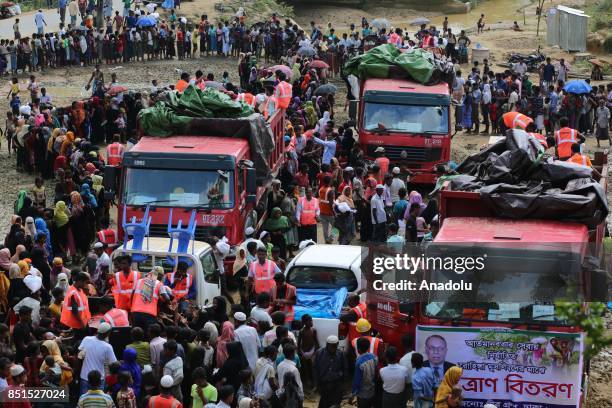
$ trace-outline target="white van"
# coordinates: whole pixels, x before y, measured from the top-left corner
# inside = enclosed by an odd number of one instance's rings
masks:
[[[339,289],[345,286],[349,293],[358,291],[366,285],[362,280],[361,264],[367,255],[367,248],[358,246],[321,244],[308,246],[296,255],[286,268],[285,273],[287,282],[299,289]],[[329,335],[339,335],[338,328],[341,321],[337,318],[313,318],[313,322],[317,332],[317,337],[320,346],[324,346]],[[340,339],[339,348],[346,350],[347,344],[347,339]]]
[[[133,244],[132,240],[128,241],[126,248],[120,247],[111,254],[111,272],[115,272],[113,267],[115,258],[124,254],[142,256],[146,258],[139,262],[133,262],[132,269],[144,273],[150,272],[154,266],[161,266],[165,273],[172,273],[175,267],[168,260],[168,256],[176,261],[177,257],[188,258],[191,265],[188,270],[194,279],[197,291],[196,304],[201,308],[211,306],[213,298],[221,294],[220,283],[220,273],[222,265],[218,265],[211,246],[207,243],[199,241],[190,241],[188,253],[169,252],[170,238],[158,237],[145,238],[143,247],[147,249],[136,250],[130,249]]]

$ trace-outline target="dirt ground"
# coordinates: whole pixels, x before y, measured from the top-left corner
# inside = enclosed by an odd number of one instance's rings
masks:
[[[545,54],[557,58],[564,57],[571,62],[572,56],[558,49],[545,46],[545,20],[540,25],[540,38],[535,35],[536,20],[534,4],[526,6],[528,0],[489,0],[468,14],[449,16],[450,26],[456,30],[464,28],[471,32],[481,12],[487,16],[487,25],[492,28],[479,36],[471,33],[472,41],[491,50],[491,59],[494,64],[505,62],[504,54],[511,51],[531,52],[541,45]],[[161,61],[121,64],[115,67],[103,66],[104,75],[110,78],[111,71],[117,73],[119,82],[131,89],[147,90],[152,80],[157,79],[160,84],[176,83],[181,70],[192,73],[199,68],[206,73],[211,72],[219,78],[225,70],[229,72],[230,80],[237,81],[237,60],[230,58],[208,57],[181,61]],[[350,23],[359,24],[362,16],[366,16],[369,21],[378,17],[388,18],[395,27],[407,28],[412,35],[416,27],[409,27],[408,21],[418,16],[425,16],[431,19],[433,24],[441,25],[443,14],[439,12],[416,12],[408,9],[375,7],[365,10],[324,6],[318,7],[304,6],[296,8],[296,21],[306,28],[312,19],[324,28],[329,20],[339,32],[348,31]],[[37,74],[42,85],[45,86],[57,105],[65,105],[76,99],[87,96],[84,88],[93,68],[66,68]],[[33,176],[15,172],[15,157],[7,155],[6,142],[3,141],[0,151],[0,172],[3,176],[0,185],[0,221],[0,234],[5,235],[17,192],[21,189],[29,189],[33,183]],[[591,374],[590,407],[612,407],[612,347],[600,353],[591,363]],[[458,162],[487,142],[489,135],[470,135],[460,132],[453,139],[452,159]],[[193,2],[183,2],[177,13],[194,20],[201,14],[208,14],[211,19],[216,15],[213,0],[198,0]],[[346,113],[341,110],[346,93],[344,84],[336,78],[331,80],[338,85],[337,123],[342,123],[346,118]],[[515,32],[508,29],[515,19],[525,31]],[[587,140],[587,150],[592,154],[597,146],[592,138]],[[580,0],[571,0],[563,5],[579,7],[584,3]],[[307,408],[316,406],[316,398],[311,395],[306,403]],[[8,81],[3,79],[2,96],[8,92]],[[561,2],[557,0],[546,2],[545,9]],[[612,329],[612,319],[609,314],[607,319],[608,329]],[[26,77],[21,75],[22,89],[26,86]],[[0,114],[5,115],[6,105],[0,108]],[[522,24],[524,14],[526,23]]]

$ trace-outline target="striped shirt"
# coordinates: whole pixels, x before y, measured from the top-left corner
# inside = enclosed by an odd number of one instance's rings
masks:
[[[79,399],[77,406],[80,408],[114,408],[115,405],[110,395],[104,393],[102,390],[97,389],[95,390],[90,390],[86,393],[82,395]]]

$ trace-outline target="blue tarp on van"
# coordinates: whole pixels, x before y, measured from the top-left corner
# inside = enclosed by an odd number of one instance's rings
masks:
[[[315,318],[328,318],[335,319],[339,317],[348,292],[347,288],[343,287],[339,289],[297,289],[296,298],[297,296],[296,304],[294,308],[294,315],[295,320],[299,320],[304,314],[308,314]]]

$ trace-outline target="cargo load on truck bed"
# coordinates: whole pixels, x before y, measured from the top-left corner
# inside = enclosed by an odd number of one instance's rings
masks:
[[[432,53],[424,49],[401,50],[392,44],[384,44],[373,48],[363,54],[352,57],[344,66],[344,73],[348,75],[352,74],[363,80],[370,78],[383,78],[410,79],[423,84],[431,84],[443,81],[452,85],[454,75],[452,64],[443,58],[438,58]]]
[[[145,136],[166,137],[178,135],[185,136],[215,136],[247,139],[251,148],[252,160],[256,169],[258,179],[263,180],[269,177],[271,171],[268,160],[275,147],[274,136],[271,129],[262,115],[254,112],[251,107],[233,100],[227,95],[215,89],[208,88],[204,90],[189,85],[182,94],[175,91],[166,93],[163,99],[159,101],[152,107],[141,110],[138,117],[141,128]]]
[[[520,129],[507,130],[505,138],[481,151],[470,156],[457,167],[457,175],[445,176],[438,183],[438,187],[448,180],[447,191],[469,191],[478,193],[486,211],[497,217],[515,219],[544,219],[570,221],[584,224],[591,228],[595,228],[604,221],[608,213],[608,207],[605,188],[590,167],[550,159],[545,153],[538,140]],[[605,165],[598,169],[605,178],[607,171],[602,171]]]

